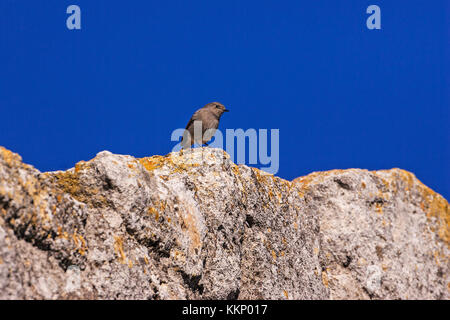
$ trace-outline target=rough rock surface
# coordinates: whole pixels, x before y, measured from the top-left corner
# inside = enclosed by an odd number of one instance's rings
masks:
[[[104,151],[88,162],[78,162],[74,168],[64,171],[42,173],[21,161],[20,156],[0,147],[0,299],[444,299],[450,298],[449,269],[449,205],[445,199],[425,186],[410,173],[399,169],[376,171],[353,169],[313,173],[290,182],[243,165],[236,166],[221,149],[202,148],[140,159]]]

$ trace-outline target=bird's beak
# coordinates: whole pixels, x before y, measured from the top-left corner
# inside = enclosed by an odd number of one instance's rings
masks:
[[[224,112],[229,112],[231,110],[225,109],[224,108]]]

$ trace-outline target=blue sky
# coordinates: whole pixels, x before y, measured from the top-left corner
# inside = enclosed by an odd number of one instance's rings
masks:
[[[78,160],[89,160],[102,150],[139,157],[169,153],[175,144],[169,140],[172,130],[185,126],[194,110],[210,101],[220,101],[232,111],[222,118],[220,128],[280,128],[280,176],[289,180],[316,171],[343,168],[385,169],[399,167],[413,172],[422,181],[448,199],[450,195],[449,144],[449,1],[413,1],[175,1],[38,0],[34,1],[1,0],[0,8],[0,144],[20,154],[25,161],[44,171],[71,168]],[[66,7],[75,3],[81,7],[82,30],[69,31],[66,27]],[[365,9],[373,3],[381,8],[381,30],[367,30]]]

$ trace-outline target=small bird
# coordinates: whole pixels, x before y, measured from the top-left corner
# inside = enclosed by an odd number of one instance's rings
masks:
[[[181,145],[183,149],[191,147],[195,142],[200,145],[207,144],[211,140],[214,135],[217,128],[218,128],[220,119],[223,113],[229,111],[224,105],[218,102],[213,102],[207,104],[203,107],[195,112],[189,121],[185,129],[182,140]],[[194,127],[200,129],[201,126],[201,132],[199,131],[195,136]]]

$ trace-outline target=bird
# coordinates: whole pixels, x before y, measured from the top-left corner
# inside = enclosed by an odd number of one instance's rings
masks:
[[[195,143],[202,145],[207,145],[214,135],[217,128],[218,128],[220,119],[222,114],[229,111],[224,105],[218,102],[211,102],[196,111],[195,112],[190,119],[185,129],[181,143],[183,149],[189,148]],[[201,128],[201,133],[200,131],[195,135],[194,128]]]

